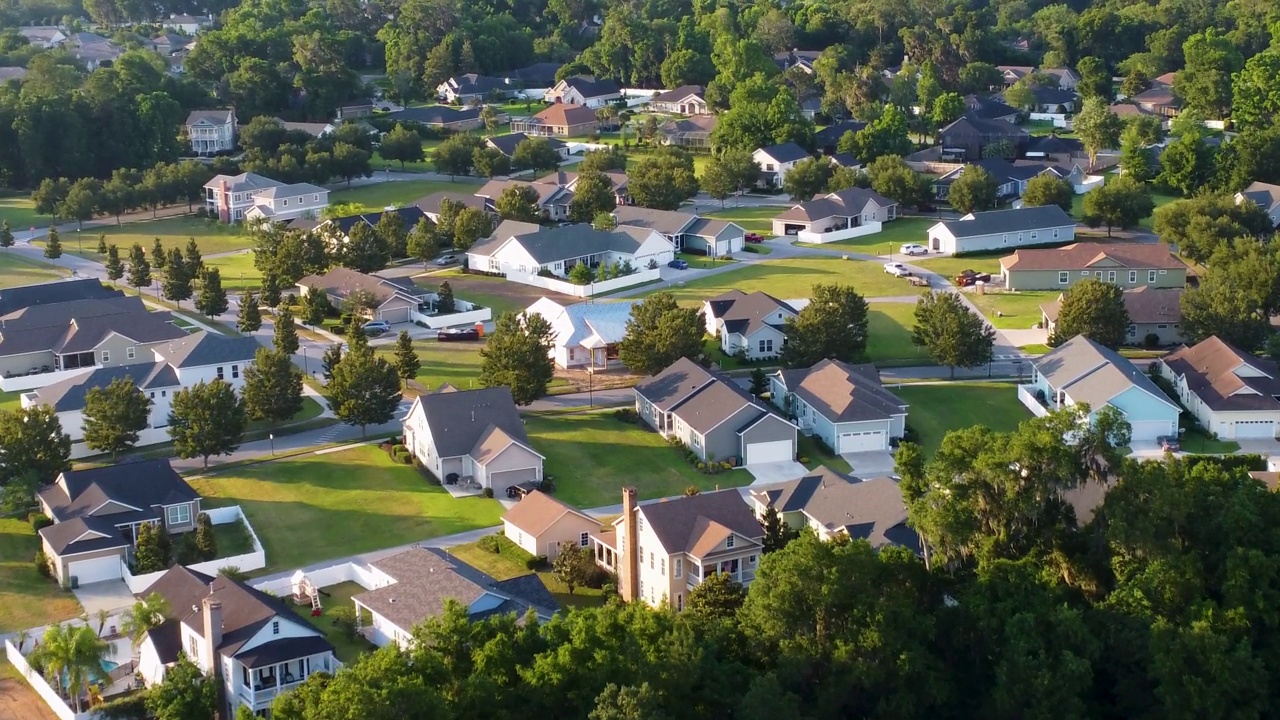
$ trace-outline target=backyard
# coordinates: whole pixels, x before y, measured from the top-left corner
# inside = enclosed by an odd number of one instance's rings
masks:
[[[0,255],[0,288],[6,288],[40,283],[66,276],[66,271],[59,267],[28,259],[11,251],[2,251]]]
[[[360,635],[353,638],[347,635],[335,625],[331,611],[340,607],[354,608],[351,598],[355,595],[365,592],[365,588],[354,582],[346,582],[321,589],[322,614],[318,617],[310,617],[310,606],[301,606],[288,603],[288,607],[302,619],[324,635],[335,648],[335,654],[339,661],[345,664],[353,663],[360,655],[377,649]]]
[[[890,391],[909,404],[908,425],[915,430],[927,456],[932,456],[940,446],[946,432],[983,424],[995,431],[1007,432],[1016,429],[1019,423],[1031,417],[1030,412],[1018,401],[1015,385],[1008,383],[960,382],[962,383],[912,384],[887,387]]]
[[[456,499],[411,466],[393,464],[386,454],[372,445],[332,453],[313,454],[244,467],[189,481],[211,506],[240,505],[263,543],[269,565],[262,573],[303,566],[317,561],[381,549],[498,524],[503,511],[498,501],[480,497]]]
[[[241,252],[204,258],[203,261],[206,266],[219,269],[224,289],[230,292],[238,292],[250,289],[258,289],[261,284],[261,272],[254,266],[254,254],[251,249]]]
[[[669,291],[680,301],[687,304],[701,301],[731,289],[738,289],[744,292],[764,291],[780,299],[809,298],[813,284],[850,284],[866,298],[920,295],[921,289],[884,272],[881,265],[873,262],[853,261],[830,257],[800,257],[751,263],[734,270],[685,282],[677,282],[666,287],[656,287],[650,292]]]
[[[914,243],[927,246],[927,229],[939,221],[937,218],[921,217],[904,217],[883,224],[882,232],[818,246],[830,249],[849,249],[874,255],[898,254],[901,244]],[[896,261],[904,258],[895,257]]]
[[[584,509],[621,503],[621,487],[636,486],[640,500],[679,495],[692,484],[703,491],[750,484],[752,476],[739,468],[716,475],[699,474],[662,436],[642,425],[624,422],[615,418],[612,412],[526,418],[526,426],[533,448],[545,456],[544,471],[554,477],[554,495],[564,502]]]
[[[868,344],[867,353],[870,360],[881,367],[932,364],[927,351],[912,342],[912,331],[914,324],[915,303],[885,302],[870,303],[868,315]]]
[[[40,545],[38,538],[30,523],[23,518],[0,518],[0,634],[75,618],[83,610],[72,592],[61,589],[53,579],[44,577],[36,571],[33,560]]]
[[[525,563],[531,556],[504,536],[498,535],[499,552],[495,553],[481,548],[478,542],[454,546],[444,551],[499,581],[527,575],[529,571]],[[547,588],[563,607],[585,607],[603,604],[604,598],[600,589],[577,587],[571,595],[568,591],[568,587],[549,570],[545,569],[536,573]]]
[[[997,329],[1028,329],[1034,327],[1042,318],[1040,305],[1056,299],[1060,293],[1056,291],[1036,291],[971,293],[965,294]]]
[[[771,218],[785,210],[784,206],[768,206],[766,207],[749,207],[727,208],[701,214],[705,217],[731,221],[742,227],[747,232],[753,232],[767,236],[772,236],[772,225]]]
[[[425,196],[442,191],[473,193],[479,186],[479,179],[459,177],[455,182],[424,180],[400,181],[377,183],[346,189],[336,190],[330,193],[329,200],[331,205],[350,203],[358,205],[363,211],[378,212],[389,206],[403,207],[413,203]]]

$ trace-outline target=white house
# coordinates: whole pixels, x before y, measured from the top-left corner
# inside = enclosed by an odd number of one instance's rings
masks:
[[[659,210],[619,204],[612,214],[619,226],[655,229],[669,240],[677,250],[714,257],[733,254],[742,251],[745,241],[745,229],[733,222],[700,217],[695,213]]]
[[[214,23],[210,16],[196,16],[184,14],[175,14],[170,16],[167,20],[162,20],[161,25],[166,28],[176,29],[190,36],[195,34],[200,30],[210,26]]]
[[[1171,382],[1181,403],[1193,414],[1201,427],[1223,439],[1275,439],[1280,424],[1280,370],[1276,363],[1244,352],[1213,335],[1194,346],[1182,348],[1156,361],[1159,374]]]
[[[544,99],[550,102],[585,106],[594,110],[622,97],[621,87],[612,79],[601,79],[588,75],[579,75],[563,79],[547,92]]]
[[[576,264],[585,264],[592,268],[603,266],[628,265],[635,271],[665,265],[674,258],[675,249],[671,242],[654,230],[621,226],[612,231],[598,230],[588,224],[578,224],[549,228],[517,221],[503,221],[489,239],[472,246],[467,252],[468,267],[474,270],[504,274],[511,280],[544,272],[565,279]]]
[[[778,357],[785,340],[783,330],[787,319],[796,317],[797,311],[790,304],[758,290],[749,294],[735,289],[704,301],[702,310],[708,334],[719,339],[722,352],[731,356],[744,352],[748,360],[758,360]]]
[[[544,296],[527,308],[525,315],[541,315],[551,325],[554,335],[554,343],[550,353],[559,367],[570,368],[586,366],[589,370],[606,369],[610,361],[616,361],[618,357],[617,345],[624,337],[633,306],[639,301],[563,304]]]
[[[1071,243],[1075,236],[1076,221],[1057,205],[1049,205],[1005,210],[970,213],[958,219],[939,222],[928,229],[928,246],[930,251],[948,254],[1007,249],[1027,246]]]
[[[794,419],[803,433],[816,437],[837,454],[882,451],[890,450],[893,441],[904,437],[908,404],[884,388],[873,365],[851,365],[837,360],[827,359],[809,368],[779,370],[770,377],[771,401]]]
[[[800,161],[811,156],[805,149],[793,142],[787,142],[782,144],[756,149],[753,154],[753,159],[760,168],[759,183],[766,186],[781,187],[785,179],[786,174]]]
[[[772,231],[775,236],[799,235],[803,241],[823,243],[847,238],[861,228],[869,234],[880,231],[883,223],[891,221],[898,217],[898,206],[896,202],[869,189],[855,187],[828,194],[810,201],[795,205],[772,218]]]
[[[705,97],[705,90],[703,86],[697,85],[685,85],[674,89],[665,91],[652,97],[650,101],[650,108],[656,112],[663,112],[689,116],[694,115],[710,115],[712,111]]]
[[[190,113],[185,123],[186,134],[193,154],[203,156],[230,151],[235,148],[236,120],[234,109],[195,110]]]
[[[248,220],[282,222],[299,218],[317,218],[329,204],[329,190],[307,183],[287,184],[253,173],[246,172],[234,176],[218,175],[205,184],[206,208],[209,213],[228,223]]]

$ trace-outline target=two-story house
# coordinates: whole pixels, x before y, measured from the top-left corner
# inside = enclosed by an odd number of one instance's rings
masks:
[[[184,653],[202,672],[215,680],[222,703],[221,717],[233,717],[241,705],[257,716],[265,717],[276,698],[299,687],[310,675],[321,672],[333,674],[341,667],[331,643],[316,629],[289,608],[284,601],[222,575],[212,577],[175,565],[148,587],[143,595],[157,594],[167,601],[168,611],[163,623],[147,632],[139,646],[138,674],[149,687],[163,682],[166,673]]]
[[[168,459],[131,462],[60,473],[54,483],[42,489],[37,496],[41,512],[55,522],[39,531],[42,549],[49,560],[53,576],[64,586],[73,587],[120,579],[134,548],[139,527],[144,524],[160,526],[170,533],[193,532],[202,499],[172,468]]]
[[[234,150],[236,141],[236,119],[234,109],[195,110],[190,113],[185,124],[186,133],[192,152],[197,155],[204,156]]]
[[[759,183],[764,186],[782,187],[787,173],[800,161],[810,157],[809,153],[804,148],[793,142],[789,142],[757,149],[753,153],[753,159],[760,169]]]
[[[1006,289],[1014,291],[1048,290],[1065,289],[1083,279],[1103,280],[1127,289],[1141,287],[1162,288],[1183,288],[1186,284],[1187,266],[1162,243],[1113,243],[1077,242],[1060,248],[1020,249],[1000,259],[1001,275]]]
[[[329,204],[327,189],[308,183],[287,184],[253,173],[246,172],[235,176],[217,175],[204,185],[207,211],[224,222],[231,223],[245,220],[283,222],[299,218],[317,218]]]
[[[975,160],[983,158],[983,148],[1001,143],[1007,143],[1015,155],[1023,151],[1030,137],[1026,131],[1010,122],[1000,119],[985,119],[977,117],[964,116],[946,126],[939,131],[944,156],[956,157],[966,160]]]
[[[749,294],[735,289],[704,301],[702,310],[708,334],[719,339],[722,351],[727,355],[745,354],[748,360],[757,360],[773,358],[779,355],[785,340],[784,328],[787,320],[796,317],[797,310],[786,302],[760,291],[755,291]]]

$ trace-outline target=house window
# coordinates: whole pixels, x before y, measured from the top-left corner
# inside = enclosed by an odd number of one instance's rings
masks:
[[[1158,324],[1156,327],[1161,330],[1169,328],[1167,324]]]
[[[1058,277],[1058,284],[1069,284],[1069,272],[1065,271],[1060,271]]]
[[[1132,284],[1137,282],[1137,276],[1138,274],[1136,270],[1130,270],[1128,276],[1128,282]]]
[[[174,505],[167,508],[167,521],[169,525],[183,525],[189,523],[191,518],[190,513],[191,509],[189,504]]]
[[[662,575],[666,576],[666,566],[665,557],[660,560],[660,565],[659,570]]]
[[[683,608],[683,595],[678,593],[676,600],[677,610],[682,612]]]
[[[580,535],[580,547],[587,547],[589,544],[589,532],[582,532]]]
[[[774,164],[770,163],[766,163],[766,170],[767,172],[771,172],[775,170]]]
[[[110,362],[110,350],[103,350],[101,353],[101,362],[106,363]]]
[[[282,206],[286,206],[287,207],[289,203],[289,200],[286,198],[282,200]]]
[[[733,535],[730,535],[726,541],[726,548],[733,548],[735,543],[734,544],[735,539]]]
[[[1136,325],[1132,324],[1128,326],[1128,337],[1132,338],[1136,337],[1137,331]]]
[[[1166,270],[1160,270],[1158,271],[1160,275],[1164,275],[1168,273],[1167,272]]]
[[[645,528],[645,524],[643,518],[644,517],[638,517],[637,522],[637,527],[638,531],[643,532]]]
[[[753,567],[757,564],[757,556],[751,555],[748,559],[748,564]]]
[[[222,366],[218,366],[216,369],[217,378],[220,380],[224,380],[224,370]]]
[[[191,660],[196,661],[199,657],[199,643],[195,635],[188,637],[188,652]]]
[[[1053,233],[1053,238],[1058,240],[1059,236],[1059,230],[1054,228]]]
[[[676,558],[674,561],[674,577],[678,578],[682,577],[683,566],[683,562],[682,558]]]
[[[167,391],[163,390],[161,392],[161,397],[163,398],[167,397]]]
[[[1117,276],[1117,272],[1113,270],[1114,271],[1108,271],[1108,282],[1115,283]]]
[[[280,624],[278,620],[274,620],[272,623],[272,634],[277,636],[280,632]]]
[[[758,348],[760,353],[773,353],[773,339],[762,339],[758,341]]]
[[[240,376],[240,373],[238,365],[232,365],[231,368],[232,378],[237,380]]]
[[[319,200],[319,195],[317,194],[313,196],[313,201],[318,202]]]
[[[1031,231],[1030,234],[1030,239],[1033,240],[1037,239],[1037,237],[1038,233],[1035,231]]]
[[[136,347],[128,347],[126,350],[126,358],[131,360],[136,358]]]
[[[649,553],[649,566],[651,570],[655,568],[655,555],[651,550]]]
[[[1156,270],[1148,270],[1148,278],[1147,282],[1152,283],[1156,282],[1156,277],[1157,273]]]

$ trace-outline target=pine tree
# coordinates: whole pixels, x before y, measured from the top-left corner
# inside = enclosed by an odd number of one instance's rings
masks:
[[[368,426],[386,423],[393,419],[401,398],[400,379],[395,367],[383,358],[377,357],[368,347],[358,350],[354,349],[345,356],[333,370],[333,376],[328,385],[335,415],[346,424],[359,426],[364,438]]]
[[[326,316],[331,313],[333,309],[326,292],[311,285],[307,290],[301,301],[302,318],[304,323],[314,328],[322,324]]]
[[[275,270],[271,269],[265,269],[262,274],[260,298],[262,304],[268,307],[276,307],[280,305],[281,299],[281,279]]]
[[[302,373],[292,362],[290,355],[263,347],[257,350],[254,361],[245,371],[244,377],[245,383],[242,392],[246,412],[249,418],[254,421],[267,420],[277,423],[287,421],[302,409]]]
[[[438,314],[450,314],[455,312],[456,304],[452,287],[448,281],[444,281],[438,288],[436,310]]]
[[[125,269],[119,255],[118,248],[114,243],[107,248],[106,256],[105,269],[108,280],[114,283],[119,280],[124,276]]]
[[[131,377],[126,375],[112,381],[106,388],[98,387],[91,388],[85,395],[84,408],[84,442],[91,449],[111,453],[113,462],[120,452],[131,449],[137,442],[141,431],[147,427],[152,402],[136,385]]]
[[[166,252],[161,239],[158,237],[154,239],[153,246],[149,259],[154,269],[158,270],[165,267],[167,263],[168,256]]]
[[[258,298],[250,291],[241,300],[238,313],[237,326],[238,331],[245,334],[255,332],[261,328],[262,322]]]
[[[6,248],[11,247],[15,244],[15,239],[8,220],[4,220],[0,225],[0,247]]]
[[[281,306],[277,312],[274,327],[274,349],[290,356],[298,352],[300,345],[292,311],[286,306]]]
[[[151,284],[151,267],[149,262],[146,258],[144,248],[139,244],[135,243],[131,248],[128,281],[129,286],[140,289]]]
[[[222,286],[220,272],[217,268],[206,268],[201,277],[201,289],[196,301],[196,309],[206,316],[211,318],[222,314],[228,309],[229,305],[226,293]]]
[[[190,299],[193,293],[191,278],[188,274],[186,266],[179,253],[173,253],[167,257],[164,279],[162,285],[162,292],[165,299],[180,305],[183,300]]]
[[[402,329],[397,339],[395,354],[395,365],[400,378],[406,383],[416,377],[417,373],[421,366],[418,356],[414,350],[412,340],[408,332]]]
[[[776,508],[770,505],[766,510],[761,523],[763,530],[763,552],[768,553],[781,549],[798,535],[782,520]]]
[[[201,512],[196,517],[195,545],[200,558],[205,561],[211,560],[217,557],[217,539],[210,516],[206,512]]]
[[[101,255],[106,255],[108,250],[105,233],[100,233],[98,240],[97,253]]]
[[[142,523],[138,528],[134,551],[133,570],[135,574],[142,574],[162,571],[168,568],[171,562],[172,547],[167,531],[161,526],[150,523]]]
[[[764,395],[769,390],[769,383],[766,374],[762,368],[757,367],[752,370],[750,376],[750,387],[749,392],[754,396],[758,398]]]
[[[62,247],[56,227],[50,226],[48,234],[48,239],[43,253],[45,258],[54,259],[61,257],[62,253]]]
[[[334,344],[325,350],[322,359],[323,376],[326,381],[331,380],[333,375],[333,370],[343,357],[342,346],[339,344]]]
[[[169,431],[176,454],[183,459],[199,457],[207,470],[209,457],[215,455],[229,455],[239,447],[242,440],[246,422],[244,405],[234,388],[222,380],[215,379],[209,382],[200,382],[189,388],[185,388],[174,394],[168,419]]]
[[[188,275],[191,277],[199,277],[201,272],[204,268],[202,256],[197,243],[194,237],[188,239],[189,240],[186,246],[184,262],[187,268]],[[178,252],[176,247],[174,251],[175,256]]]

